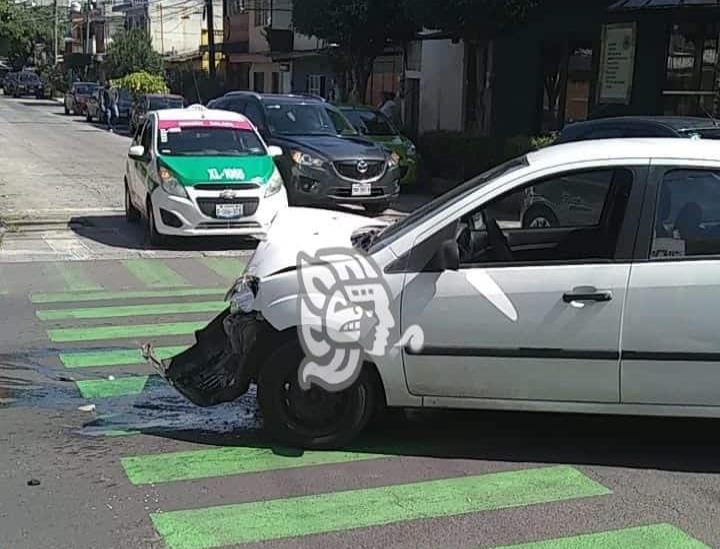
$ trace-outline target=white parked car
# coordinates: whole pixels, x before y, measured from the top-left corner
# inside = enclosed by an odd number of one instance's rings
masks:
[[[240,114],[208,109],[199,105],[184,109],[172,109],[150,112],[141,128],[136,134],[129,151],[124,184],[126,217],[131,221],[144,218],[149,241],[158,245],[165,236],[246,236],[263,238],[278,211],[288,206],[287,195],[282,178],[273,159],[283,153],[278,147],[268,147],[250,121]]]
[[[367,218],[335,212],[291,208],[281,212],[230,295],[230,308],[199,334],[197,346],[164,364],[147,355],[182,393],[203,407],[239,397],[255,381],[265,423],[280,439],[310,447],[338,446],[358,434],[380,407],[458,408],[710,417],[720,417],[720,217],[720,142],[677,139],[627,139],[576,143],[550,147],[504,164],[434,200],[393,225],[382,228]],[[579,197],[595,215],[575,216],[573,224],[527,226],[521,223],[527,187],[541,195],[560,180],[570,196]],[[342,373],[358,348],[365,366],[352,379]]]

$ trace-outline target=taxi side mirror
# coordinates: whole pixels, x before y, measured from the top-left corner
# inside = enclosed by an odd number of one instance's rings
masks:
[[[141,145],[134,145],[130,147],[128,154],[129,158],[133,159],[140,160],[144,159],[145,153],[145,148]]]
[[[284,154],[282,148],[278,146],[268,146],[268,155],[273,158],[282,156]]]

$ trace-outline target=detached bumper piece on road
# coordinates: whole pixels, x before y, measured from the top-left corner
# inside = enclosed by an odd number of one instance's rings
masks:
[[[252,315],[231,315],[228,309],[215,318],[207,327],[195,333],[196,343],[193,347],[171,359],[158,360],[150,344],[143,346],[143,355],[167,381],[189,400],[198,406],[207,407],[233,401],[246,393],[250,385],[252,368],[252,351],[260,334],[263,324]]]

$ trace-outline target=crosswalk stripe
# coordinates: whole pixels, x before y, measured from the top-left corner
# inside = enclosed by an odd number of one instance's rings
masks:
[[[202,263],[220,276],[228,280],[233,281],[240,277],[247,264],[247,258],[206,257],[201,259]]]
[[[191,285],[182,276],[170,268],[161,261],[150,259],[132,259],[122,261],[122,263],[128,270],[132,274],[139,280],[148,287],[155,288],[164,288],[188,286]]]
[[[59,357],[65,368],[82,368],[105,367],[144,364],[145,362],[140,349],[114,349],[116,350],[98,351],[88,351],[60,353]],[[188,348],[184,346],[171,346],[167,347],[160,347],[154,348],[154,352],[159,359],[164,359],[171,358],[181,353]]]
[[[501,547],[495,549],[624,549],[628,548],[637,549],[710,549],[708,546],[689,536],[681,530],[669,524],[652,525],[606,532],[597,533]]]
[[[207,322],[186,322],[112,326],[54,329],[48,330],[48,336],[52,342],[75,342],[109,340],[140,337],[150,337],[169,336],[190,335],[206,326]]]
[[[46,321],[76,319],[80,320],[159,315],[187,314],[192,313],[212,313],[221,311],[228,306],[224,301],[171,303],[140,305],[104,307],[43,310],[36,311],[36,316],[41,320]]]
[[[156,513],[151,514],[152,523],[171,549],[202,549],[375,526],[417,519],[449,516],[610,494],[609,490],[572,467],[558,466],[381,487],[222,506],[201,509]]]
[[[137,485],[199,479],[287,469],[328,464],[334,464],[383,458],[388,455],[357,452],[335,452],[307,451],[298,456],[282,455],[276,453],[273,449],[260,448],[224,447],[204,450],[126,457],[120,460],[131,483]]]
[[[80,292],[38,293],[32,294],[30,297],[31,302],[35,304],[68,303],[74,302],[107,301],[137,299],[170,298],[185,297],[212,296],[223,296],[227,293],[227,288],[188,288],[184,289],[155,290],[141,291],[114,291]]]
[[[134,395],[141,394],[148,381],[149,376],[129,376],[115,379],[101,379],[76,381],[76,384],[83,398],[91,400],[105,398]]]
[[[103,289],[97,283],[87,276],[87,269],[86,265],[66,262],[55,262],[54,268],[64,283],[64,289],[70,291],[99,291]]]

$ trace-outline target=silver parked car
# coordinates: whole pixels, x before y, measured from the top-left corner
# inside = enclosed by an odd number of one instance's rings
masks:
[[[710,417],[720,417],[720,342],[716,333],[720,308],[720,141],[679,139],[621,139],[558,145],[518,158],[472,180],[429,203],[394,224],[382,228],[377,220],[344,213],[296,208],[282,210],[229,296],[230,307],[198,335],[197,345],[167,362],[155,360],[151,347],[145,353],[174,386],[194,402],[206,406],[238,398],[255,381],[266,427],[279,439],[314,448],[346,444],[383,407],[455,408]],[[551,197],[564,207],[558,226],[524,223],[528,196]],[[362,369],[351,379],[343,369],[354,352],[360,353]],[[576,209],[577,196],[592,206]]]

